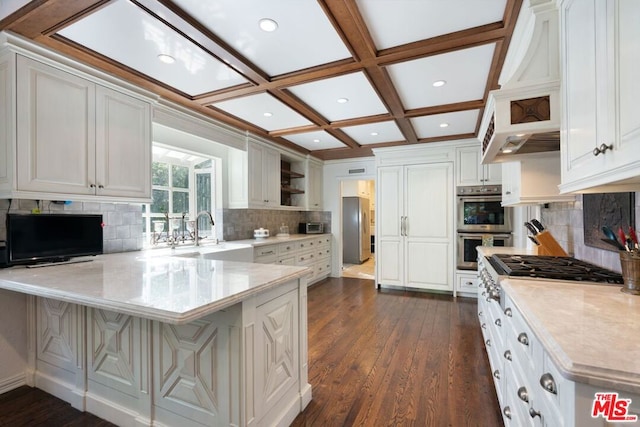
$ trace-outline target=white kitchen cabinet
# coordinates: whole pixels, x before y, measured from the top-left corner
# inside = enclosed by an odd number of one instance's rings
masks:
[[[17,78],[16,97],[17,128],[16,133],[15,172],[16,180],[11,189],[15,195],[23,198],[88,199],[96,195],[103,199],[129,201],[148,201],[151,195],[151,119],[149,103],[32,59],[16,55]]]
[[[250,141],[248,145],[248,175],[249,207],[276,207],[280,206],[280,154],[279,152],[264,145]]]
[[[307,209],[312,210],[322,210],[323,206],[323,164],[312,159],[307,159]]]
[[[540,204],[554,202],[576,200],[573,195],[560,194],[558,187],[560,183],[560,156],[558,152],[553,152],[527,156],[515,161],[501,163],[503,180],[502,189],[502,206],[510,206],[524,204]]]
[[[467,271],[456,271],[456,290],[458,294],[462,294],[466,296],[477,297],[478,275],[475,271],[471,272]]]
[[[378,255],[376,259],[377,281],[379,285],[400,286],[425,289],[452,291],[453,269],[453,241],[451,221],[453,221],[453,165],[449,162],[379,167],[377,178],[378,200],[384,200],[377,209],[376,251]]]
[[[480,145],[469,147],[460,147],[456,149],[457,164],[456,183],[457,186],[473,185],[498,185],[502,183],[502,169],[500,164],[481,164],[481,158]]]
[[[342,197],[361,197],[369,199],[371,197],[370,190],[369,182],[364,180],[343,180],[342,183]]]
[[[563,0],[560,5],[560,24],[563,83],[562,94],[563,102],[561,134],[562,174],[561,192],[636,191],[640,182],[640,117],[637,113],[636,104],[640,91],[635,72],[640,66],[640,51],[637,47],[640,42],[640,3],[632,0],[596,1]]]

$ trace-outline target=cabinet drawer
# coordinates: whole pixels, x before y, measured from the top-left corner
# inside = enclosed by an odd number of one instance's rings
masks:
[[[278,257],[277,260],[277,264],[282,265],[296,265],[296,258],[292,253],[290,256]]]
[[[456,277],[456,287],[457,291],[462,292],[473,294],[477,294],[477,287],[478,279],[477,275],[457,274]]]
[[[299,265],[305,265],[303,266],[309,265],[315,262],[318,258],[318,256],[314,253],[316,252],[306,252],[304,253],[298,254],[296,258],[296,264]]]
[[[283,256],[283,255],[292,254],[296,249],[296,245],[292,242],[288,242],[286,243],[282,243],[278,245],[277,249],[278,255]]]
[[[314,239],[304,239],[306,240],[298,241],[296,245],[298,250],[305,251],[311,249],[312,249],[318,246],[318,242]]]
[[[255,247],[254,250],[254,258],[257,258],[265,256],[276,256],[278,253],[278,249],[277,245],[266,245],[268,246],[263,246]]]

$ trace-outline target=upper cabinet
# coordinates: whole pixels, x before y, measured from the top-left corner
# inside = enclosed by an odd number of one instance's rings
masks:
[[[560,22],[563,83],[562,89],[563,109],[561,136],[562,180],[560,187],[562,192],[590,192],[637,191],[640,187],[640,117],[635,104],[640,97],[640,88],[634,71],[640,68],[640,25],[640,2],[629,0],[601,1],[597,0],[563,0],[560,5]]]
[[[307,162],[307,209],[312,210],[321,210],[323,207],[323,167],[322,163],[310,158]]]
[[[261,144],[250,141],[247,148],[248,154],[249,207],[275,207],[280,206],[280,155],[278,151]]]
[[[1,93],[3,108],[15,111],[15,133],[3,133],[1,146],[6,149],[7,175],[1,182],[0,196],[17,198],[75,200],[149,201],[151,196],[151,108],[148,102],[101,85],[83,77],[33,59],[17,54],[5,56],[2,69],[16,71],[15,92]],[[12,117],[5,112],[2,117]]]
[[[470,147],[461,147],[456,149],[457,165],[457,175],[456,185],[460,186],[471,185],[499,185],[502,181],[502,168],[500,164],[481,164],[481,157],[480,146],[472,146]]]

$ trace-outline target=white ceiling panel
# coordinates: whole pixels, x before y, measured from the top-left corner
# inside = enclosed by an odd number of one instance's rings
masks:
[[[285,136],[287,137],[284,138],[294,143],[311,151],[335,148],[345,148],[346,146],[336,138],[324,131],[315,131],[311,132]]]
[[[370,33],[378,49],[384,49],[401,45],[491,23],[502,21],[507,0],[357,0],[358,7],[366,23]]]
[[[196,45],[153,18],[128,1],[122,0],[110,4],[59,32],[63,36],[71,40],[190,95],[196,95],[234,86],[247,82],[245,78],[223,63],[217,60]],[[175,62],[171,64],[162,63],[158,58],[158,54],[167,54],[175,58]]]
[[[259,94],[223,101],[213,104],[213,107],[217,108],[266,130],[271,131],[309,125],[313,124],[303,116],[274,97],[266,93]]]
[[[474,133],[479,114],[479,110],[470,110],[432,115],[419,117],[410,119],[411,122],[417,134],[420,139],[446,136],[469,133]],[[441,126],[445,124],[448,126]]]
[[[386,121],[384,122],[374,123],[341,128],[341,130],[358,143],[362,145],[375,144],[379,143],[403,141],[404,137],[400,130],[394,121]]]
[[[174,0],[174,2],[185,10],[241,54],[253,62],[269,75],[274,76],[315,66],[351,57],[350,53],[336,32],[317,1],[313,0],[211,0],[207,1],[197,0]],[[277,22],[279,28],[272,32],[262,31],[259,27],[259,21],[264,18],[270,18]]]
[[[330,122],[358,117],[382,114],[386,114],[387,110],[363,72],[358,72],[290,87],[291,92],[326,118]],[[348,102],[339,103],[338,99]]]
[[[483,99],[495,47],[495,43],[475,47],[391,65],[387,69],[396,87],[406,110],[458,102]],[[440,87],[434,87],[432,83],[438,80],[445,80],[446,84]]]

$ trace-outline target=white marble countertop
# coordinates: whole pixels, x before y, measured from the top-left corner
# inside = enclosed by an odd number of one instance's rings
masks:
[[[212,260],[190,255],[197,249],[186,247],[176,251],[161,249],[102,255],[93,258],[88,262],[34,268],[16,267],[0,270],[0,288],[37,296],[50,298],[175,324],[187,323],[241,301],[253,295],[309,274],[311,270],[306,267],[271,265]],[[223,247],[201,247],[201,251],[224,250]]]
[[[503,289],[513,301],[561,373],[570,380],[640,394],[640,297],[621,293],[621,286],[588,284],[570,282],[518,279],[509,278],[501,282]]]
[[[283,243],[317,237],[327,236],[331,233],[324,233],[320,234],[291,234],[288,236],[273,236],[266,238],[239,240],[230,241],[229,243],[240,244],[249,244],[255,247],[273,244]]]

